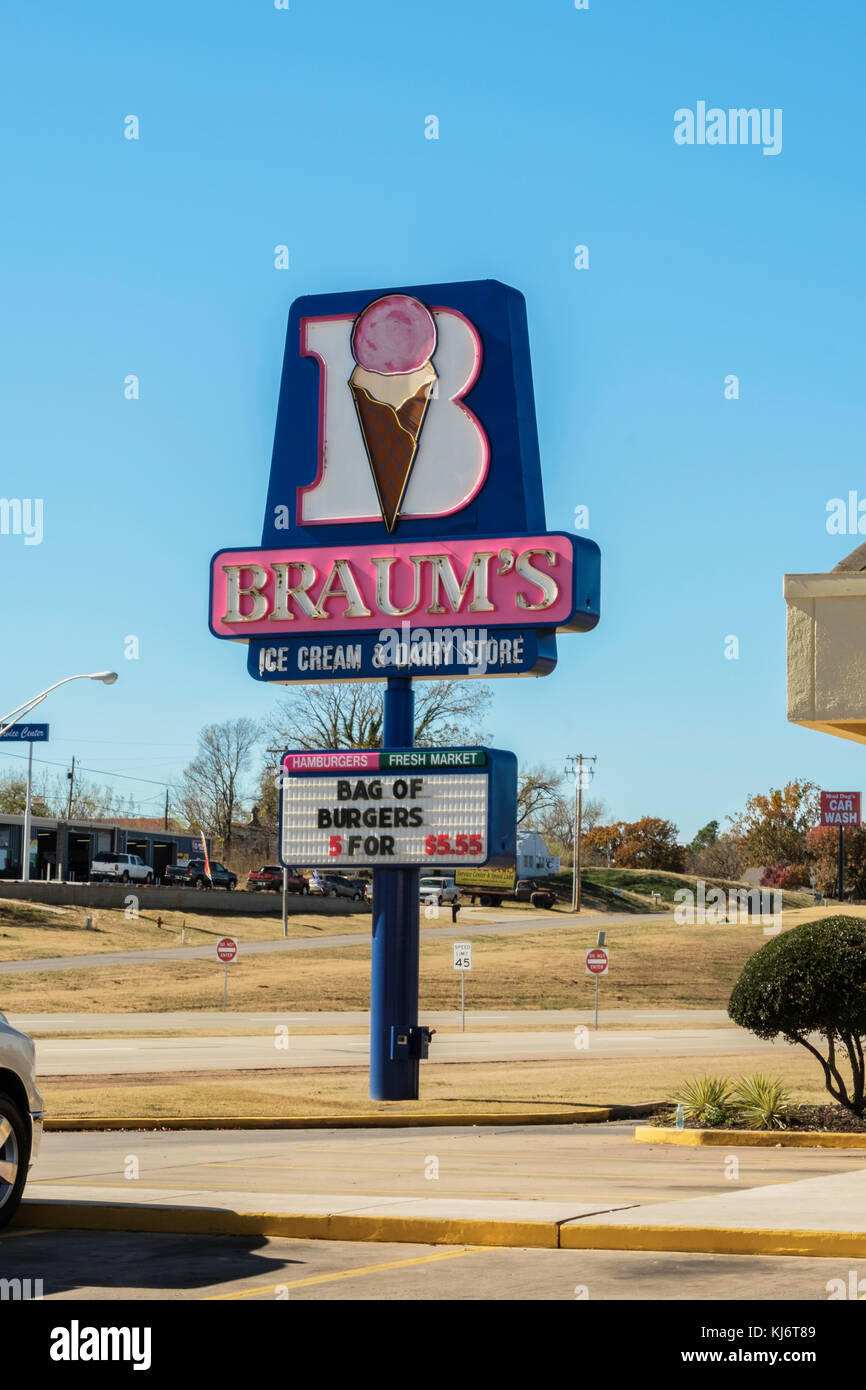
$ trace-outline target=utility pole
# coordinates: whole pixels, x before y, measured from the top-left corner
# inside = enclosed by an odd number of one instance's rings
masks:
[[[71,817],[72,802],[73,796],[75,769],[75,759],[73,755],[72,760],[71,771],[66,774],[69,782],[69,787],[67,805],[67,822]]]
[[[573,855],[573,876],[572,911],[577,912],[581,911],[581,892],[580,879],[582,796],[584,777],[591,781],[595,772],[594,766],[585,768],[585,764],[594,764],[597,760],[596,755],[584,755],[580,753],[566,757],[565,773],[575,777],[575,821]]]
[[[164,831],[168,832],[169,826],[169,792],[166,788],[165,799],[164,824]]]

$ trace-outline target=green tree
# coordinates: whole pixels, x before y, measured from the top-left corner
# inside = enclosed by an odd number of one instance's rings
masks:
[[[693,839],[686,848],[687,855],[696,856],[702,851],[716,843],[719,837],[719,820],[712,820],[699,830]]]
[[[733,1021],[764,1039],[771,1040],[779,1036],[810,1051],[822,1067],[826,1089],[838,1102],[858,1116],[865,1114],[866,1072],[864,1065],[864,1043],[866,1039],[866,919],[832,916],[794,928],[770,940],[748,959],[730,997],[728,1012]],[[840,1048],[845,1050],[851,1075],[850,1085],[840,1069]],[[824,1040],[824,1052],[812,1040],[816,1034]]]
[[[0,781],[0,813],[20,815],[25,811],[27,778],[7,773]]]

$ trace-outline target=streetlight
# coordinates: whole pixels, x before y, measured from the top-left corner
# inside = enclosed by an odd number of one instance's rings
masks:
[[[97,680],[107,685],[113,684],[118,678],[118,674],[109,670],[95,673],[84,673],[67,677],[44,690],[0,719],[0,738],[20,719],[28,714],[54,690],[62,685],[78,679],[88,679]],[[30,874],[31,801],[32,787],[32,741],[29,742],[27,785],[23,828],[22,877],[24,882],[29,882]]]

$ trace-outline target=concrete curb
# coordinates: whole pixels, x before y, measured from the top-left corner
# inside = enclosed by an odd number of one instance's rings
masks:
[[[552,1221],[511,1221],[462,1218],[380,1216],[376,1215],[239,1212],[221,1209],[145,1206],[43,1201],[35,1200],[23,1202],[12,1224],[39,1228],[182,1234],[245,1235],[306,1239],[535,1248],[558,1248],[559,1224]]]
[[[12,1224],[31,1228],[179,1234],[234,1235],[371,1242],[551,1249],[583,1249],[859,1258],[866,1258],[866,1232],[802,1231],[695,1226],[623,1225],[596,1225],[584,1220],[517,1220],[340,1214],[242,1212],[220,1209],[24,1200]]]
[[[637,1126],[634,1133],[635,1142],[667,1145],[740,1147],[745,1146],[803,1148],[808,1147],[842,1149],[866,1149],[866,1134],[823,1131],[819,1132],[755,1131],[712,1129],[696,1130],[658,1128],[650,1126]]]
[[[866,1232],[850,1232],[694,1226],[624,1225],[599,1226],[577,1221],[562,1227],[560,1245],[563,1249],[594,1249],[636,1251],[668,1251],[685,1253],[748,1254],[858,1258],[866,1257]]]
[[[637,1118],[656,1113],[666,1106],[666,1101],[632,1106],[619,1106],[524,1113],[513,1111],[497,1112],[414,1113],[409,1112],[271,1117],[226,1116],[222,1117],[149,1117],[115,1118],[84,1117],[80,1118],[50,1117],[44,1120],[45,1131],[78,1131],[245,1130],[438,1127],[576,1124],[590,1124]]]

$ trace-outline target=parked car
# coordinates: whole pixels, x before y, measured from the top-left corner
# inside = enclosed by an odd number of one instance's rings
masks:
[[[281,866],[270,865],[250,872],[247,878],[247,890],[252,891],[282,891],[283,871]],[[306,877],[294,868],[287,869],[286,885],[288,892],[304,894],[308,893],[309,887]]]
[[[329,874],[322,877],[327,889],[331,890],[330,896],[344,897],[355,901],[360,901],[363,895],[363,880],[350,880],[341,875],[335,874]]]
[[[92,882],[141,882],[150,885],[154,880],[154,870],[136,854],[100,852],[94,855],[91,864],[90,877]]]
[[[360,901],[363,895],[363,883],[359,880],[350,880],[340,875],[334,874],[325,876],[325,883],[334,889],[336,896],[349,898],[353,901]]]
[[[439,905],[456,901],[459,897],[459,890],[453,879],[442,876],[421,876],[419,883],[419,892],[420,900],[426,904],[434,904]]]
[[[519,901],[529,901],[534,907],[552,908],[556,901],[556,895],[548,888],[533,879],[523,879],[517,881],[514,894],[515,899]]]
[[[12,1218],[20,1203],[29,1169],[37,1155],[43,1129],[43,1102],[35,1084],[35,1045],[28,1036],[12,1027],[0,1012],[0,1227],[5,1226]]]
[[[197,889],[212,888],[224,888],[228,891],[233,891],[237,885],[237,876],[220,863],[215,861],[210,861],[210,874],[203,858],[192,858],[187,863],[168,866],[163,875],[163,883],[175,886],[192,886]]]

